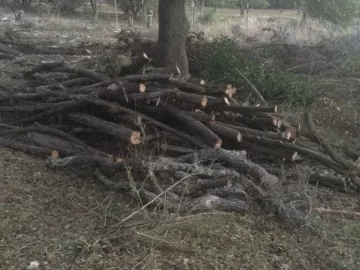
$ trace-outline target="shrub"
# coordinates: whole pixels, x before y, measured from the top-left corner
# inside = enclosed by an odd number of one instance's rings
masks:
[[[76,11],[75,10],[81,7],[83,3],[82,0],[48,0],[49,4],[51,4],[56,12],[68,13],[72,13]]]
[[[360,55],[356,55],[352,54],[351,56],[347,56],[345,59],[345,60],[341,65],[341,69],[343,73],[350,74],[355,74],[360,73]]]
[[[284,102],[290,105],[297,104],[305,106],[310,105],[315,97],[315,88],[313,84],[298,76],[290,74],[277,72],[266,72],[264,68],[261,58],[255,59],[245,56],[241,51],[240,45],[233,39],[226,37],[222,37],[215,40],[208,45],[205,61],[205,76],[207,80],[213,83],[230,84],[234,85],[239,92],[247,93],[250,89],[238,74],[237,70],[241,71],[255,86],[268,101],[280,102]]]
[[[211,24],[215,23],[220,20],[220,15],[217,9],[218,8],[212,8],[210,9],[206,9],[202,15],[200,15],[198,19],[200,23],[205,24]]]

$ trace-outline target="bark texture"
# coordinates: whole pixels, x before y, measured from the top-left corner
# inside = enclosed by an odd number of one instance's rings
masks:
[[[176,71],[176,67],[178,67],[181,73],[181,75],[185,77],[189,75],[189,71],[188,60],[186,52],[186,40],[188,32],[190,28],[190,24],[186,17],[185,10],[185,0],[159,0],[159,24],[158,47],[158,58],[160,66]]]

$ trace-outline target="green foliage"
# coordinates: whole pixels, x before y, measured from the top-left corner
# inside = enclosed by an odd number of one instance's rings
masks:
[[[198,17],[199,22],[203,24],[212,24],[218,22],[220,19],[220,15],[217,9],[218,8],[209,8],[211,9],[206,9],[203,14]]]
[[[82,6],[83,2],[83,0],[48,0],[48,3],[52,5],[54,10],[57,12],[69,13],[73,13],[74,11]]]
[[[304,6],[305,12],[314,18],[318,18],[338,25],[345,26],[349,25],[355,17],[359,16],[360,12],[360,0],[328,0],[324,1],[304,0]]]
[[[262,63],[261,59],[255,60],[245,56],[241,52],[239,44],[234,40],[226,37],[222,37],[213,41],[209,46],[206,54],[205,69],[205,73],[206,79],[212,83],[227,84],[231,84],[235,86],[239,92],[246,93],[250,90],[246,84],[239,76],[236,70],[240,70],[255,86],[267,100],[277,102],[284,102],[290,105],[297,104],[306,106],[311,104],[315,96],[315,89],[313,85],[307,81],[297,76],[283,73],[266,72]]]
[[[360,55],[353,55],[353,54],[351,55],[346,57],[345,61],[341,64],[341,69],[344,73],[349,74],[360,73]]]

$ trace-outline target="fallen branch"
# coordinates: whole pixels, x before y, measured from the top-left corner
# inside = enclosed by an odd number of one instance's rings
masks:
[[[260,100],[262,104],[262,105],[267,106],[268,106],[268,104],[260,93],[256,88],[248,79],[242,72],[237,69],[236,70],[236,71],[240,76],[249,86],[252,91]]]
[[[358,212],[343,210],[330,209],[322,208],[315,208],[316,211],[323,214],[329,214],[342,215],[354,217],[360,217],[360,212]]]
[[[99,130],[103,132],[114,136],[120,139],[135,145],[141,143],[141,133],[111,122],[105,121],[99,118],[87,114],[77,113],[70,113],[69,116],[70,119],[80,124],[88,126]]]

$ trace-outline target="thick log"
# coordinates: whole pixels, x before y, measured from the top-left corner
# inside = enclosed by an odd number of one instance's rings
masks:
[[[85,125],[94,128],[103,132],[114,136],[120,139],[133,144],[141,144],[141,133],[111,122],[106,121],[91,115],[80,113],[69,113],[69,117],[71,120],[83,125]]]
[[[33,105],[29,105],[9,106],[0,106],[0,112],[31,112],[42,111],[54,108],[55,107],[61,107],[65,105],[65,106],[70,102],[62,102],[60,103],[37,103]]]
[[[102,152],[90,147],[83,145],[79,145],[70,141],[65,140],[61,138],[54,137],[34,132],[29,132],[28,137],[33,143],[39,146],[50,149],[55,150],[62,156],[82,155],[95,156],[108,157],[108,155]]]
[[[177,91],[179,92],[176,92],[175,96],[177,100],[186,102],[192,104],[197,105],[197,107],[205,107],[207,104],[208,100],[206,96],[204,95],[193,94],[181,92],[182,91]]]
[[[117,172],[125,171],[124,163],[116,163],[110,158],[92,155],[92,156],[77,155],[63,158],[57,158],[49,157],[47,161],[47,167],[54,169],[58,169],[62,170],[66,172],[84,174],[88,174],[92,175],[95,169],[99,167],[100,171],[106,175],[113,175]]]
[[[49,117],[59,113],[68,112],[76,108],[80,105],[81,105],[81,102],[75,101],[67,101],[69,102],[64,102],[63,101],[62,106],[52,106],[54,107],[50,109],[39,114],[29,117],[21,119],[17,121],[14,122],[19,123],[25,124],[23,123],[29,123],[41,120],[42,119],[49,118]]]
[[[279,126],[279,120],[280,122],[281,120],[276,117],[273,117],[269,115],[269,117],[258,117],[254,115],[246,114],[246,116],[240,115],[236,115],[234,119],[239,122],[251,127],[256,127],[275,128],[273,127],[280,128],[281,126],[281,122]]]
[[[36,73],[43,72],[47,72],[51,71],[56,68],[63,67],[65,66],[65,62],[61,61],[59,62],[54,62],[44,63],[34,68],[29,71],[24,72],[24,76],[30,76]]]
[[[48,94],[36,93],[18,93],[8,94],[3,95],[3,93],[1,93],[0,102],[12,100],[28,100],[37,99],[45,96]]]
[[[202,112],[194,112],[186,111],[187,114],[201,122],[206,123],[215,121],[215,116],[214,114],[210,115]]]
[[[56,68],[52,68],[51,71],[54,72],[60,72],[73,73],[86,77],[91,78],[97,81],[106,81],[111,79],[109,77],[97,72],[82,68],[78,68],[62,67],[58,67]]]
[[[215,106],[209,107],[211,106],[206,107],[206,110],[211,110],[219,112],[229,111],[229,112],[248,113],[261,112],[265,112],[276,113],[277,109],[277,106],[271,107],[265,107],[261,106],[253,107],[248,107],[235,104],[229,104],[231,105]]]
[[[118,78],[119,80],[132,81],[162,81],[169,82],[169,80],[171,76],[170,74],[153,74],[149,73],[147,74],[138,74],[130,75],[123,77]]]
[[[210,122],[204,124],[209,127],[209,129],[220,136],[220,137],[235,140],[238,142],[240,142],[242,141],[242,137],[240,132],[236,130],[226,126],[220,124],[214,121]]]
[[[185,92],[189,92],[203,94],[206,92],[206,89],[203,87],[202,86],[191,83],[186,82],[186,81],[171,79],[169,79],[169,83],[177,87],[181,90]]]
[[[36,132],[45,133],[53,135],[70,141],[76,144],[81,145],[86,145],[85,142],[84,142],[69,134],[61,130],[51,127],[44,126],[39,124],[40,123],[35,123],[34,126],[27,127],[23,127],[9,126],[10,129],[0,131],[0,136],[15,134],[19,133]]]
[[[168,97],[173,95],[174,94],[173,90],[161,90],[163,91],[152,92],[136,93],[125,95],[120,96],[118,97],[119,99],[117,100],[122,100],[131,101],[146,100],[157,99],[163,97]]]
[[[173,117],[199,134],[209,145],[210,146],[214,148],[220,148],[222,144],[222,140],[202,123],[189,115],[185,112],[175,107],[168,104],[163,103],[165,102],[160,102],[160,106],[162,107]]]
[[[254,152],[260,153],[265,155],[265,158],[268,158],[273,161],[275,157],[281,157],[279,158],[284,159],[287,161],[292,162],[296,160],[298,154],[296,152],[280,148],[275,148],[270,146],[260,145],[254,143],[246,142],[248,141],[243,141],[238,145],[239,149],[244,150],[251,152],[256,151]]]
[[[227,124],[222,123],[218,123],[220,124],[236,130],[240,131],[241,133],[248,134],[256,136],[264,137],[272,139],[276,139],[280,140],[283,138],[281,133],[271,132],[262,131],[244,127]]]
[[[43,147],[36,146],[27,144],[12,140],[3,138],[0,137],[0,145],[3,147],[22,152],[36,156],[41,156],[43,157],[50,156],[52,152],[54,149]]]
[[[64,87],[71,87],[79,85],[86,85],[90,83],[92,83],[95,81],[91,78],[85,77],[79,77],[81,78],[77,78],[64,81],[57,84],[53,84],[49,85],[49,89],[54,90],[55,90],[59,89],[59,85],[60,85]]]
[[[77,95],[64,92],[60,91],[42,90],[37,91],[43,92],[47,92],[53,95],[62,96],[82,101],[107,108],[112,113],[119,113],[119,112],[136,116],[138,115],[142,117],[143,120],[151,122],[155,126],[163,129],[193,144],[198,147],[203,148],[208,148],[207,145],[184,133],[179,131],[148,116],[115,103],[111,103],[104,100],[89,96],[85,95]]]

